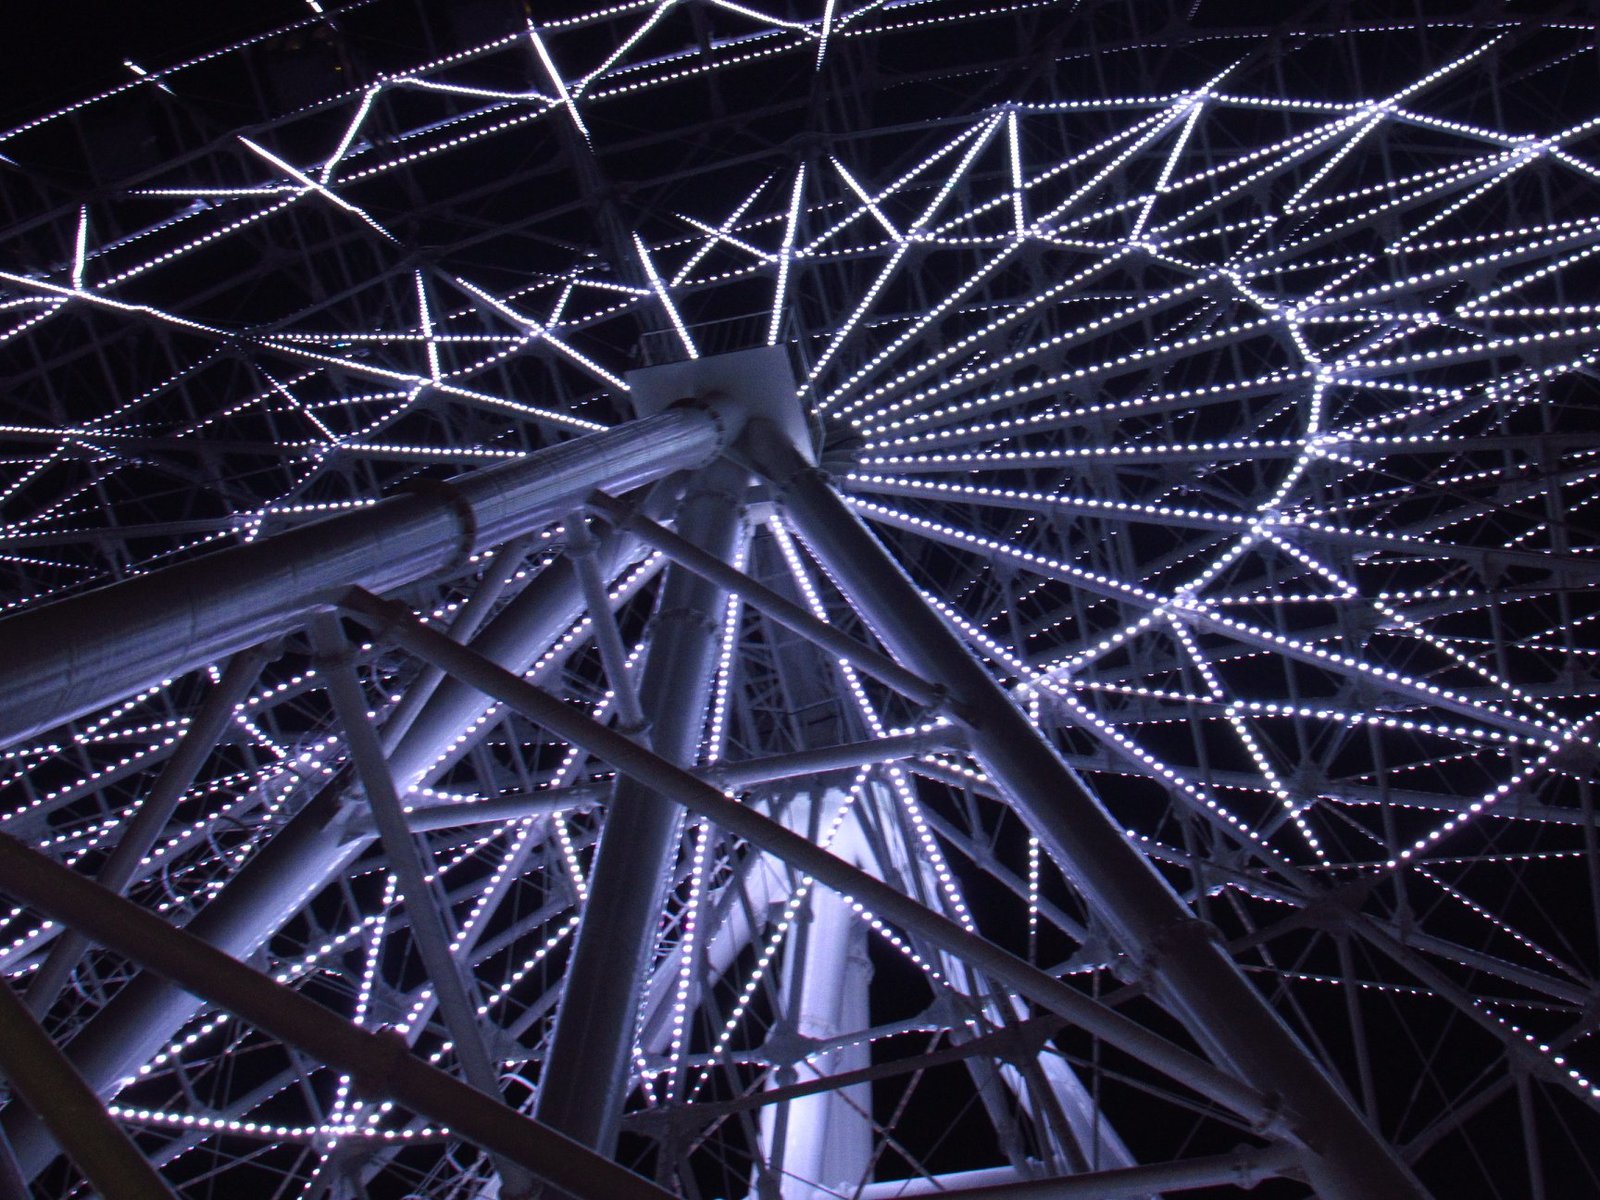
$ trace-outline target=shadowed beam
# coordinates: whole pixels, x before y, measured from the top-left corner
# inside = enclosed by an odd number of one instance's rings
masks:
[[[16,839],[0,833],[0,888],[16,899],[86,934],[91,940],[142,965],[326,1065],[352,1077],[363,1094],[391,1098],[405,1108],[444,1125],[464,1139],[585,1200],[670,1200],[672,1194],[416,1057],[398,1035],[361,1029],[319,1004],[33,850]]]
[[[1276,1103],[1248,1084],[909,897],[751,808],[732,800],[690,773],[420,622],[407,607],[352,588],[341,604],[384,638],[445,669],[449,673],[507,704],[556,736],[583,747],[624,773],[648,782],[655,791],[785,861],[887,921],[916,932],[1019,993],[1264,1129],[1286,1134]]]
[[[13,1091],[13,1103],[24,1102],[39,1115],[62,1149],[104,1200],[173,1200],[174,1194],[125,1133],[5,981],[0,983],[0,1071]],[[8,1171],[0,1176],[0,1185],[13,1184]],[[26,1187],[16,1190],[16,1200],[25,1200]],[[3,1193],[11,1200],[10,1188]]]

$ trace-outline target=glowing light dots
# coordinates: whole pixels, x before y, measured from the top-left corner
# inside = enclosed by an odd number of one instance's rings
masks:
[[[521,460],[637,418],[635,370],[764,346],[786,356],[813,459],[925,600],[1264,993],[1344,1065],[1371,1005],[1418,1037],[1395,1053],[1423,1073],[1485,1033],[1516,1053],[1517,1072],[1595,1103],[1597,1063],[1573,1016],[1595,989],[1581,939],[1551,919],[1540,888],[1590,868],[1600,547],[1591,535],[1600,447],[1585,426],[1600,360],[1595,130],[1574,98],[1544,127],[1492,129],[1473,88],[1504,55],[1532,85],[1593,48],[1593,24],[1221,30],[1138,32],[1114,48],[1064,39],[1048,72],[941,66],[942,44],[981,43],[1036,0],[823,3],[786,15],[734,0],[624,0],[472,37],[441,22],[424,54],[395,43],[380,70],[355,51],[291,105],[273,65],[247,128],[210,134],[120,186],[98,122],[204,104],[213,75],[340,46],[392,1],[311,2],[281,43],[255,38],[174,66],[138,62],[105,94],[0,134],[0,154],[19,172],[69,131],[108,177],[0,237],[0,344],[21,389],[1,428],[0,563],[15,584],[0,606],[24,608],[236,544],[255,554],[410,491],[450,496],[453,473]],[[967,1102],[1014,1162],[1121,1164],[1110,1125],[1130,1076],[1063,1041],[1038,1065],[1023,1052],[1028,1006],[967,962],[704,819],[688,817],[661,887],[667,897],[640,951],[622,1121],[659,1150],[659,1175],[719,1195],[853,1191],[929,1165],[913,1122],[923,1071],[886,1107],[896,1064],[983,1047]],[[899,692],[780,622],[761,601],[773,591],[867,647],[901,645],[863,617],[784,514],[785,486],[751,474],[731,499],[744,521],[726,604],[695,615],[716,655],[692,770],[756,811],[1073,987],[1113,1002],[1137,957],[983,767],[984,716]],[[195,765],[183,751],[222,666],[167,680],[0,755],[0,825],[58,860],[94,873],[170,771],[190,772],[125,894],[177,923],[234,911],[264,856],[315,842],[241,953],[361,1027],[388,1030],[422,1060],[458,1068],[391,866],[352,794],[350,753],[306,644],[295,632],[264,645],[265,661]],[[351,660],[507,1101],[533,1111],[582,925],[600,907],[593,865],[617,765],[411,657],[376,630]],[[365,1172],[422,1194],[492,1195],[492,1160],[220,1012],[197,1008],[147,1037],[110,1110],[182,1174],[314,1199]],[[557,523],[386,590],[427,624],[648,747],[651,723],[618,720],[659,624],[665,555],[595,518],[608,612],[598,625],[569,585],[576,528]],[[93,951],[45,1017],[76,1037],[113,1023],[128,965]],[[21,907],[0,919],[0,963],[25,992],[63,930]],[[857,1134],[867,1148],[855,1170],[813,1179],[777,1148]],[[894,128],[847,127],[878,50],[893,53]],[[671,526],[684,481],[647,472],[618,493]],[[1463,1120],[1429,1079],[1404,1107],[1408,1134]],[[1397,77],[1361,95],[1363,54],[1381,38]],[[1209,1144],[1238,1126],[1186,1105],[1179,1125]],[[1346,1025],[1324,1027],[1311,992],[1338,988]],[[1139,1102],[1165,1112],[1166,1084],[1140,1080]],[[1387,1137],[1400,1111],[1383,1096],[1369,1106]]]

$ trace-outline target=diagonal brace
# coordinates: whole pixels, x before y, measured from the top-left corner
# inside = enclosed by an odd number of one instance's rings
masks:
[[[1020,958],[841,859],[751,807],[737,803],[697,777],[420,622],[407,607],[352,588],[342,599],[343,606],[382,636],[515,709],[551,733],[587,750],[625,774],[647,782],[656,792],[785,861],[882,918],[917,933],[1033,1001],[1262,1128],[1285,1133],[1276,1104],[1259,1091]]]
[[[10,836],[0,833],[0,888],[16,899],[85,933],[95,942],[142,965],[330,1067],[352,1076],[363,1090],[393,1099],[406,1108],[450,1128],[455,1134],[584,1200],[671,1200],[670,1193],[411,1054],[399,1036],[362,1029],[314,1001],[59,864]]]

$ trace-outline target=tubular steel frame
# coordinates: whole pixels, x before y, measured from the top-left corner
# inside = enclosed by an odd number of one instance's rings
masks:
[[[129,63],[135,82],[0,135],[14,188],[0,252],[0,365],[11,382],[0,550],[14,613],[0,620],[0,893],[7,895],[0,1180],[45,1195],[749,1197],[1315,1195],[1341,1200],[1456,1193],[1545,1197],[1600,1172],[1595,1013],[1600,1010],[1600,831],[1594,809],[1596,455],[1585,412],[1600,401],[1600,121],[1579,85],[1597,44],[1593,21],[1406,15],[1350,29],[1341,5],[1311,6],[1270,30],[1213,10],[904,1],[788,12],[710,0],[603,8],[538,24],[488,3],[441,13],[370,0],[167,69]],[[261,109],[218,140],[201,95]],[[66,204],[51,170],[75,153],[95,187]]]

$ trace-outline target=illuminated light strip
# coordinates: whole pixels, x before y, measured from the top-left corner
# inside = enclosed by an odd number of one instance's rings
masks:
[[[848,346],[851,334],[871,310],[883,288],[888,284],[907,255],[909,243],[902,241],[880,269],[853,309],[832,336],[824,350],[807,374],[807,379],[796,391],[797,396],[803,396],[810,391],[815,381],[843,348]],[[822,412],[823,404],[819,402],[817,412]]]
[[[806,173],[805,164],[801,163],[797,169],[793,185],[783,240],[778,258],[778,270],[767,340],[768,347],[777,345],[785,309],[786,294],[797,225],[800,213]],[[833,0],[829,0],[828,18],[831,18]],[[825,47],[827,37],[825,20],[823,43]],[[819,47],[819,67],[822,52]]]
[[[1058,683],[1028,665],[1020,658],[970,624],[951,606],[925,593],[924,598],[960,631],[969,643],[991,661],[1004,666],[1031,691],[1048,690],[1064,705],[1070,709],[1079,723],[1098,730],[1168,785],[1193,800],[1209,818],[1267,852],[1268,843],[1261,835],[1197,784],[1138,744],[1097,715]],[[994,786],[984,772],[965,771],[976,780]]]
[[[669,318],[690,359],[699,359],[699,352],[670,297],[668,290],[658,274],[648,249],[638,234],[634,232],[632,239],[638,256],[646,272],[647,277],[656,296]]]
[[[1096,363],[1063,371],[1035,380],[981,394],[973,398],[897,419],[864,421],[859,428],[866,437],[946,422],[1006,404],[1014,403],[1043,392],[1054,391],[1070,383],[1123,373],[1191,351],[1236,343],[1246,335],[1266,333],[1278,324],[1273,317],[1262,317],[1220,330],[1191,336],[1108,358]],[[960,388],[965,382],[959,376],[893,406],[897,412]]]
[[[1323,145],[1336,139],[1360,120],[1361,113],[1345,114],[1320,126],[1289,136],[1277,142],[1241,153],[1220,163],[1185,175],[1174,181],[1169,179],[1167,192],[1175,193],[1221,176],[1238,173],[1253,164],[1266,160],[1263,165],[1238,176],[1233,182],[1210,194],[1166,223],[1151,227],[1146,239],[1159,243],[1184,224],[1192,222],[1246,189],[1270,176],[1283,173],[1293,164],[1319,150]]]
[[[671,286],[679,286],[687,282],[700,282],[701,278],[692,277],[692,268],[700,262],[712,247],[720,244],[730,246],[763,264],[776,261],[777,257],[760,249],[730,232],[733,222],[729,221],[719,228],[688,214],[676,213],[678,218],[708,236],[700,251],[682,268],[673,275],[670,281]]]
[[[16,284],[24,288],[48,293],[66,300],[76,300],[98,307],[149,317],[159,322],[221,338],[228,336],[224,330],[146,305],[125,303],[103,294],[89,291],[77,291],[41,280],[0,270],[0,280]],[[104,287],[124,276],[120,276],[96,284],[97,288]],[[221,236],[223,230],[209,237]]]
[[[82,290],[87,245],[88,225],[88,209],[86,204],[80,206],[79,218],[76,236],[71,274],[71,285],[74,292]]]
[[[1486,720],[1494,718],[1517,723],[1546,736],[1546,746],[1565,743],[1579,726],[1569,724],[1553,726],[1414,678],[1402,672],[1382,667],[1229,617],[1216,613],[1202,613],[1199,607],[1191,607],[1187,610],[1195,613],[1211,624],[1257,643],[1280,647],[1302,657],[1338,666],[1403,689],[1423,700],[1448,702],[1483,716]]]
[[[1303,438],[1251,439],[1205,442],[1159,442],[1027,450],[974,451],[943,454],[868,455],[860,459],[862,467],[915,467],[928,470],[943,468],[962,470],[1001,466],[1029,467],[1082,459],[1103,460],[1208,456],[1220,462],[1233,463],[1234,455],[1279,452],[1295,455],[1338,448],[1366,447],[1370,442],[1353,439],[1349,443],[1326,435]],[[1457,453],[1467,444],[1462,438],[1415,438],[1423,450]],[[1393,444],[1396,453],[1417,453],[1417,449],[1400,438],[1380,444],[1384,449]],[[1165,506],[1141,505],[1132,502],[1102,501],[1107,505],[1121,505],[1128,509],[1142,508],[1154,511]]]
[[[369,178],[385,174],[434,156],[509,130],[542,118],[551,109],[541,109],[530,112],[520,112],[483,126],[471,129],[438,142],[362,168],[344,175],[340,181],[347,185]],[[469,117],[461,117],[458,121],[465,121]]]
[[[360,219],[386,240],[399,245],[399,240],[363,209],[340,196],[325,184],[308,175],[247,137],[240,135],[237,139],[254,153],[287,174],[305,188],[307,192],[313,192]]]
[[[155,71],[143,71],[139,78],[77,101],[0,133],[0,143],[100,102],[130,91],[149,80],[163,80],[189,68],[209,62],[231,53],[278,38],[289,32],[307,29],[318,23],[315,17],[276,27],[267,32],[253,35],[184,60],[173,66]],[[350,0],[341,7],[349,11],[365,7],[372,0]]]
[[[531,16],[526,19],[526,28],[531,43],[544,70],[555,86],[562,105],[566,108],[573,123],[587,144],[591,142],[590,134],[577,107],[574,97],[557,68]]]
[[[442,381],[442,375],[438,346],[434,336],[434,328],[422,273],[419,268],[413,272],[420,327],[425,344],[430,380],[436,386]]]
[[[1496,729],[1446,725],[1431,721],[1379,713],[1355,711],[1278,701],[1234,699],[1231,703],[1241,710],[1271,716],[1282,716],[1333,722],[1357,726],[1368,725],[1407,732],[1417,732],[1450,740],[1542,747],[1549,743],[1544,739],[1535,739]]]
[[[356,1026],[363,1027],[377,979],[389,913],[397,897],[398,883],[394,874],[386,877],[377,920],[373,922],[366,942],[362,971],[350,1020]],[[333,1103],[328,1113],[326,1125],[354,1132],[354,1122],[345,1116],[354,1079],[346,1073],[338,1077]],[[322,1168],[335,1143],[331,1136],[317,1170]],[[351,1115],[359,1111],[361,1105],[358,1101]]]
[[[1455,309],[1458,315],[1491,319],[1496,315],[1512,315],[1483,307],[1504,296],[1519,290],[1586,260],[1600,253],[1600,245],[1592,245],[1559,256],[1551,262],[1474,296]],[[1516,315],[1588,315],[1597,311],[1594,306],[1569,306],[1541,310],[1511,310]]]
[[[977,135],[986,126],[976,125],[963,130],[954,138],[944,143],[880,192],[873,203],[877,203],[909,186],[912,181],[942,159],[960,149],[962,145]],[[831,393],[820,401],[817,407],[820,413],[829,407],[915,336],[919,328],[931,318],[924,317],[849,376]],[[826,229],[804,250],[809,257],[818,255],[826,241],[834,235],[836,229]],[[947,307],[955,300],[949,300],[943,307]]]
[[[709,0],[713,7],[721,8],[764,24],[807,34],[811,32],[809,22],[786,19],[751,8],[734,0]]]
[[[1547,964],[1576,981],[1582,981],[1583,974],[1564,962],[1533,940],[1518,931],[1488,909],[1472,900],[1459,890],[1418,864],[1412,864],[1412,871],[1436,886],[1441,891],[1497,930],[1509,937]]]
[[[1561,716],[1533,696],[1482,664],[1461,654],[1446,642],[1436,637],[1423,626],[1396,609],[1378,600],[1372,600],[1372,608],[1465,669],[1477,675],[1509,697],[1525,705],[1558,726],[1561,722]],[[1360,599],[1360,590],[1334,569],[1268,530],[1263,533],[1284,552],[1344,592],[1349,599]]]
[[[908,236],[913,238],[924,229],[943,206],[958,185],[965,177],[980,154],[985,150],[1002,123],[1000,114],[996,113],[979,123],[975,134],[970,140],[970,144],[934,195],[918,216],[914,218],[907,231]]]
[[[913,531],[936,535],[938,540],[981,548],[987,553],[1006,557],[1070,582],[1077,582],[1095,592],[1116,598],[1126,598],[1163,613],[1170,609],[1190,615],[1264,648],[1286,650],[1307,660],[1339,666],[1412,692],[1425,700],[1450,703],[1489,719],[1498,718],[1543,732],[1550,739],[1565,739],[1571,733],[1540,722],[1391,670],[1214,612],[1184,594],[1164,598],[1139,586],[990,539],[850,496],[846,502],[862,513]],[[1220,571],[1229,559],[1218,560],[1191,588]],[[1244,542],[1232,550],[1233,557],[1244,550]]]
[[[1487,357],[1516,348],[1548,342],[1582,338],[1592,340],[1600,331],[1600,325],[1583,325],[1570,328],[1527,334],[1511,335],[1488,341],[1474,342],[1459,346],[1428,350],[1391,358],[1356,359],[1338,365],[1342,369],[1369,370],[1380,368],[1424,366],[1464,357]]]
[[[824,61],[829,40],[834,28],[834,23],[836,0],[826,0],[821,25],[821,30],[815,63],[815,69],[820,71]]]
[[[1246,751],[1269,790],[1295,825],[1319,862],[1327,862],[1327,854],[1303,814],[1311,802],[1299,803],[1289,792],[1254,734],[1241,718],[1191,633],[1182,622],[1169,613],[1167,617],[1167,624],[1200,674],[1213,700],[1226,704],[1224,712],[1227,722]]]
[[[863,393],[856,400],[840,408],[841,415],[846,415],[886,396],[900,394],[911,381],[931,372],[938,365],[953,359],[1012,325],[1027,319],[1037,310],[1047,308],[1063,297],[1071,296],[1085,286],[1089,280],[1109,270],[1124,257],[1132,254],[1132,248],[1122,247],[1063,279],[1043,287],[1023,302],[972,332],[947,343],[909,368]],[[1046,349],[1052,349],[1074,335],[1070,332],[1015,353],[998,363],[988,365],[982,373],[992,374],[1011,362],[1020,362]],[[978,376],[964,373],[958,377],[961,386]],[[1105,323],[1097,320],[1079,329],[1091,330]],[[1200,285],[1187,285],[1193,290]],[[897,251],[895,261],[901,256]]]
[[[748,974],[710,1051],[709,1058],[713,1063],[724,1054],[784,942],[803,904],[815,885],[811,877],[802,875],[787,899],[781,912],[767,936],[754,966]],[[869,774],[867,767],[857,773],[830,821],[817,841],[823,849],[830,847],[861,793]],[[712,1066],[703,1066],[689,1095],[692,1100],[711,1078]]]
[[[1230,382],[1168,392],[1157,392],[1146,396],[1085,405],[1068,413],[1052,411],[958,426],[889,438],[867,438],[866,447],[871,450],[962,442],[998,440],[1020,434],[1069,426],[1087,417],[1108,414],[1138,415],[1148,411],[1159,412],[1176,405],[1194,406],[1226,400],[1237,393],[1268,388],[1283,388],[1312,379],[1315,374],[1308,370],[1276,370],[1264,375]]]
[[[674,287],[683,285],[706,256],[719,244],[725,241],[764,263],[771,261],[772,256],[741,240],[734,238],[731,232],[740,222],[750,207],[776,177],[770,174],[748,193],[721,224],[715,227],[684,214],[678,214],[681,218],[709,235],[672,277],[669,284]],[[568,293],[563,292],[563,302]]]
[[[28,469],[18,474],[0,493],[0,502],[4,502],[20,491],[58,462],[62,455],[63,447],[57,446],[31,464]]]
[[[1553,1049],[1551,1045],[1495,1013],[1483,1000],[1474,997],[1472,1004],[1521,1040],[1528,1047],[1561,1071],[1576,1089],[1592,1103],[1600,1101],[1600,1085],[1577,1069],[1572,1067],[1566,1057]]]
[[[258,343],[263,347],[288,355],[346,369],[360,375],[373,376],[408,384],[415,388],[431,387],[440,392],[505,411],[587,431],[599,431],[610,427],[558,410],[541,408],[465,387],[445,380],[435,383],[427,377],[379,366],[359,360],[319,353],[306,347],[264,338]]]
[[[1010,167],[1011,197],[1014,236],[1019,240],[1026,236],[1027,226],[1024,215],[1024,189],[1022,159],[1018,129],[1018,117],[1015,109],[1006,113],[1008,159]]]
[[[1352,308],[1402,293],[1431,290],[1438,286],[1501,264],[1523,260],[1535,252],[1594,236],[1594,230],[1583,227],[1571,230],[1564,234],[1474,255],[1411,275],[1371,284],[1357,290],[1326,295],[1319,291],[1304,303],[1329,307]]]
[[[347,1125],[284,1125],[209,1116],[204,1114],[178,1113],[108,1104],[107,1111],[114,1118],[131,1123],[173,1128],[204,1130],[238,1136],[262,1138],[272,1142],[289,1141],[316,1143],[344,1138],[354,1138],[371,1142],[399,1142],[441,1140],[452,1136],[446,1128],[426,1127],[395,1130],[364,1128]]]
[[[347,125],[343,136],[321,169],[319,182],[325,186],[330,185],[333,171],[348,151],[382,89],[382,84],[376,84],[367,88],[354,115]]]
[[[1125,598],[1165,611],[1169,606],[1181,610],[1258,644],[1263,643],[1296,651],[1300,656],[1338,665],[1410,689],[1426,697],[1465,706],[1470,710],[1546,730],[1552,736],[1560,736],[1560,730],[1528,718],[1372,664],[1257,627],[1248,622],[1209,611],[1203,604],[1181,597],[1164,598],[1144,588],[988,538],[855,497],[847,497],[847,502],[859,511],[907,529],[929,533],[948,543],[972,546],[1023,563],[1067,581],[1079,583],[1103,595]],[[1267,521],[1250,521],[1251,527],[1264,535],[1268,530]],[[1050,497],[1038,497],[1047,503]]]
[[[890,786],[909,818],[913,831],[952,916],[969,931],[975,931],[976,927],[953,871],[921,812],[914,790],[902,769],[893,763],[885,767]],[[792,537],[780,517],[773,516],[767,523],[794,581],[817,620],[827,621],[826,610]],[[856,670],[847,660],[837,659],[836,663],[858,711],[867,724],[874,738],[883,738],[888,734]]]
[[[864,366],[817,403],[817,412],[824,412],[845,399],[852,384],[894,354],[930,326],[942,319],[978,286],[1013,260],[1019,251],[1021,243],[1008,239],[1000,253],[992,257],[976,272],[969,276],[941,300],[914,321],[895,339]],[[840,416],[859,410],[868,401],[862,397],[839,408]],[[877,427],[862,426],[861,431],[868,435],[879,431]]]
[[[830,156],[829,161],[839,175],[861,203],[862,209],[873,217],[897,245],[903,244],[906,240],[904,235],[887,216],[882,210],[877,198],[870,195],[837,157]],[[810,248],[814,252],[820,244],[820,240]],[[837,231],[836,227],[828,232],[830,236]]]
[[[1186,116],[1190,98],[1186,93],[1181,99],[1128,128],[1109,136],[1076,157],[1079,162],[1100,156],[1116,148],[1120,142],[1131,138],[1097,170],[1065,198],[1036,218],[1035,225],[1041,229],[1057,227],[1062,217],[1103,184],[1125,163],[1136,154],[1162,137],[1181,116]],[[1039,176],[1034,182],[1040,182],[1063,170],[1072,160],[1068,160]],[[1122,202],[1130,208],[1139,206],[1143,201],[1138,197]]]
[[[611,99],[634,92],[725,70],[733,66],[747,64],[792,53],[804,46],[803,42],[791,39],[780,43],[738,53],[728,53],[718,60],[672,71],[656,77],[615,84],[609,87],[595,87],[590,94],[590,100]],[[770,39],[778,35],[771,33],[750,35],[743,41],[750,42]],[[713,49],[726,49],[725,45]]]
[[[603,60],[600,65],[577,81],[572,90],[573,96],[581,96],[593,81],[606,75],[616,63],[626,56],[639,41],[656,25],[667,12],[677,5],[678,0],[659,0],[646,19]]]
[[[1555,744],[1547,746],[1543,753],[1524,765],[1510,777],[1471,803],[1462,811],[1411,844],[1383,865],[1390,870],[1403,869],[1409,862],[1485,812],[1522,785],[1574,741],[1588,745],[1593,741],[1582,732],[1599,717],[1592,716],[1570,726]]]
[[[707,883],[706,874],[711,834],[710,822],[701,822],[697,830],[691,860],[689,893],[682,912],[679,943],[676,952],[679,963],[672,1012],[667,1071],[676,1071],[681,1063],[686,1045],[690,997],[694,986],[695,949],[700,923],[700,912]],[[714,683],[711,716],[705,740],[704,762],[711,764],[720,761],[727,732],[726,723],[735,667],[734,654],[744,604],[737,593],[729,593],[725,603]],[[731,564],[735,570],[743,571],[748,548],[748,537],[741,537]],[[737,797],[729,792],[729,798],[738,803]]]
[[[482,99],[513,102],[522,101],[536,102],[546,108],[558,107],[561,102],[559,97],[545,94],[533,89],[512,91],[441,82],[408,75],[394,80],[393,86],[425,91],[468,96]]]

